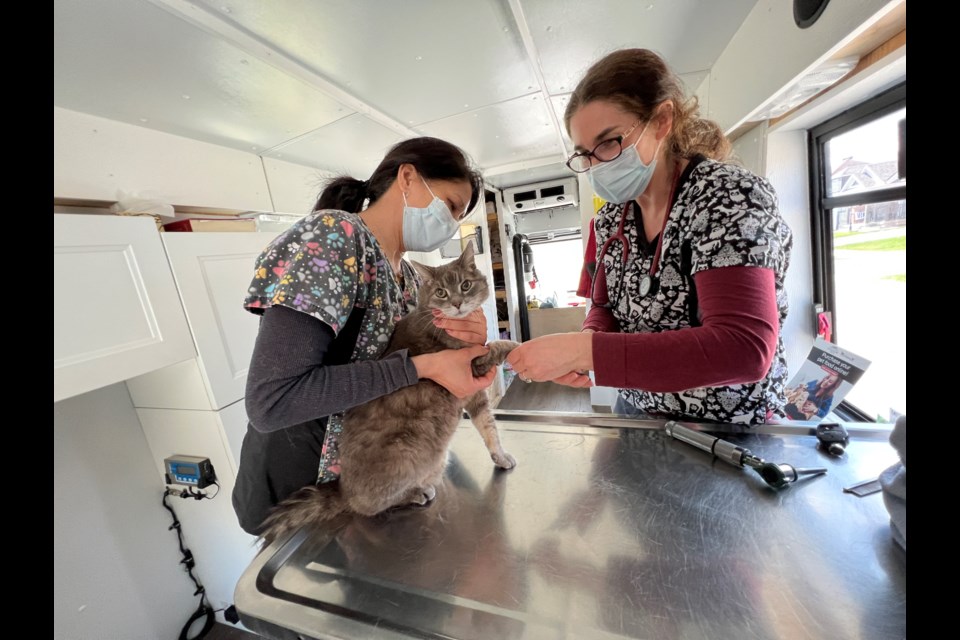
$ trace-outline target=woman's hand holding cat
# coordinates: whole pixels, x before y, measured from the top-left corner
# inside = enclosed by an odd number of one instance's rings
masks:
[[[593,369],[592,346],[592,335],[578,332],[547,335],[526,342],[515,348],[507,357],[507,361],[516,373],[527,379],[537,381],[552,381],[570,386],[586,387],[592,384],[585,372]]]
[[[470,344],[483,345],[487,343],[487,322],[483,310],[479,307],[464,318],[453,318],[444,315],[437,309],[432,310],[434,318],[433,322],[434,326],[443,329],[452,337]]]
[[[483,377],[473,377],[471,366],[472,360],[478,356],[485,355],[490,349],[477,345],[456,350],[448,350],[415,356],[411,358],[421,379],[430,379],[445,388],[458,398],[464,399],[491,385],[497,371],[495,367],[490,369]]]

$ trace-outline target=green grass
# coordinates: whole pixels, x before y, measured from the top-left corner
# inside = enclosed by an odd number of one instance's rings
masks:
[[[897,274],[895,275],[884,276],[882,279],[893,280],[899,282],[906,283],[906,274]]]
[[[846,237],[854,235],[858,235],[862,232],[856,231],[840,231],[838,232],[834,232],[833,237],[838,238]]]
[[[868,241],[840,246],[836,249],[849,250],[880,251],[901,251],[906,249],[906,236],[904,236]]]

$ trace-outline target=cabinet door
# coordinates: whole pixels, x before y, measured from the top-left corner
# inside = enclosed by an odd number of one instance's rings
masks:
[[[197,349],[200,371],[213,409],[220,409],[244,396],[247,373],[258,329],[258,317],[243,309],[243,301],[253,276],[257,256],[276,235],[265,233],[195,233],[163,233],[163,240]]]
[[[184,315],[156,226],[153,218],[54,213],[54,402],[191,358],[196,355]]]

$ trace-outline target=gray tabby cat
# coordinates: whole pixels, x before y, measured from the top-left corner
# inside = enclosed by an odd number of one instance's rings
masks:
[[[303,526],[318,525],[345,513],[371,516],[396,506],[428,503],[436,494],[436,486],[442,481],[447,459],[447,449],[465,409],[482,437],[494,463],[505,470],[516,466],[515,458],[503,450],[485,389],[462,401],[434,381],[425,379],[345,412],[339,446],[341,472],[339,481],[303,488],[279,504],[264,521],[262,538],[268,543]],[[412,263],[423,278],[418,306],[398,323],[384,355],[406,348],[411,356],[470,346],[433,325],[432,308],[452,317],[464,317],[479,307],[490,296],[486,278],[475,266],[473,245],[471,243],[458,259],[438,268]],[[504,339],[488,343],[489,352],[472,360],[473,374],[479,376],[501,364],[518,343]]]

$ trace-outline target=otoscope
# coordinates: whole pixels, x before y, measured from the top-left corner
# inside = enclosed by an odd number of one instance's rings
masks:
[[[666,432],[669,436],[705,451],[730,464],[741,468],[748,467],[756,471],[770,487],[779,489],[794,482],[803,476],[826,474],[827,468],[808,468],[798,469],[789,464],[768,462],[752,454],[749,450],[718,438],[683,426],[674,421],[668,421],[665,425]]]

